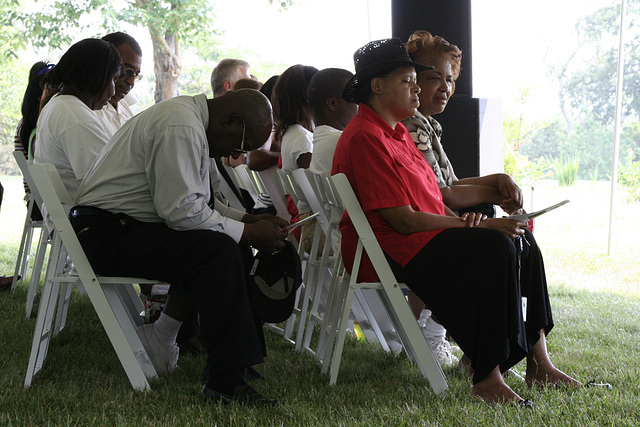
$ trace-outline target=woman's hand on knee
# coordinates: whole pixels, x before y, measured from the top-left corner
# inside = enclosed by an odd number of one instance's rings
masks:
[[[491,228],[502,232],[506,234],[509,238],[516,238],[525,234],[526,221],[520,221],[510,220],[506,218],[488,218],[480,223],[479,227]]]
[[[467,227],[475,227],[480,226],[481,222],[487,220],[487,215],[480,213],[471,212],[469,213],[465,213],[460,217],[461,221],[465,222]]]

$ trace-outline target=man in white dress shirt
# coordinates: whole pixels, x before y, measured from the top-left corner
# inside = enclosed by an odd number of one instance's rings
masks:
[[[261,146],[269,136],[272,125],[271,107],[266,97],[255,90],[240,90],[209,100],[204,95],[177,97],[152,106],[126,123],[101,153],[78,191],[77,206],[71,209],[70,219],[92,266],[98,274],[152,278],[171,283],[171,295],[192,296],[199,311],[202,333],[209,356],[207,364],[208,379],[201,393],[206,399],[261,405],[272,405],[278,402],[262,395],[243,381],[243,368],[262,362],[263,355],[247,295],[243,260],[237,244],[242,240],[261,250],[274,251],[283,247],[287,232],[280,229],[286,222],[270,217],[255,216],[236,211],[210,209],[209,157],[236,155]]]
[[[127,120],[134,116],[134,112],[130,109],[130,100],[136,101],[132,96],[128,96],[130,92],[138,81],[143,77],[140,74],[142,59],[142,51],[140,46],[136,40],[128,34],[121,32],[116,32],[105,35],[102,39],[113,44],[121,55],[124,72],[115,82],[115,93],[106,106],[96,112],[103,121],[112,136]]]

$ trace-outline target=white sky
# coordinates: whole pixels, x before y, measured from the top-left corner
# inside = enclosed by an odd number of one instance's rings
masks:
[[[279,62],[309,65],[319,68],[336,67],[353,69],[353,54],[356,49],[371,40],[390,37],[391,33],[391,6],[389,0],[298,0],[286,10],[280,12],[266,0],[224,0],[216,2],[217,15],[217,26],[225,30],[225,40],[228,46],[245,45],[267,57],[277,58]]]
[[[502,97],[504,107],[509,107],[523,87],[531,87],[532,91],[528,109],[529,113],[540,117],[559,112],[557,97],[557,87],[548,75],[548,64],[563,61],[573,50],[577,44],[574,28],[578,18],[592,12],[599,7],[611,3],[611,0],[538,0],[534,2],[518,0],[473,0],[472,4],[473,38],[473,88],[475,97]]]
[[[473,88],[475,97],[501,98],[505,109],[513,108],[515,100],[523,87],[531,88],[531,95],[524,109],[531,120],[547,117],[559,112],[556,86],[547,74],[548,63],[557,62],[568,56],[575,45],[574,29],[577,18],[591,12],[598,6],[611,3],[616,0],[472,0]],[[217,11],[213,27],[224,31],[223,43],[230,48],[245,47],[274,62],[281,63],[312,65],[318,68],[337,67],[353,70],[352,54],[356,49],[371,40],[391,37],[391,0],[296,0],[294,5],[280,12],[276,5],[270,5],[268,0],[213,0]],[[131,33],[143,46],[143,74],[153,74],[152,51],[148,33],[145,29],[134,29],[124,26],[123,30]]]
[[[577,18],[591,12],[600,5],[609,3],[613,0],[539,0],[535,2],[520,0],[472,0],[473,83],[474,97],[502,97],[504,108],[510,108],[523,87],[531,88],[529,101],[524,109],[532,120],[559,113],[556,86],[547,74],[547,63],[560,61],[568,56],[575,45],[574,29]],[[218,0],[217,25],[225,31],[225,39],[228,46],[245,45],[268,58],[277,58],[280,62],[312,65],[318,68],[337,67],[353,70],[352,56],[354,51],[368,41],[391,36],[391,0],[297,0],[295,5],[284,11],[274,13],[275,7],[269,5],[268,0]]]

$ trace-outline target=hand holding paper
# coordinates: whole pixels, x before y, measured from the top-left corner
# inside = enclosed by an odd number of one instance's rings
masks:
[[[527,221],[557,208],[561,206],[570,202],[568,199],[543,209],[534,212],[522,214],[508,216],[507,219],[521,221]]]
[[[297,222],[293,223],[286,227],[281,229],[290,232],[295,229],[295,228],[312,219],[316,218],[319,214],[319,212],[317,212]]]

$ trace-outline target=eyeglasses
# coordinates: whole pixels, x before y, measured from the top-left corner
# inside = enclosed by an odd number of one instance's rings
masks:
[[[249,151],[244,149],[245,133],[245,121],[243,117],[243,128],[241,144],[239,149],[237,148],[232,150],[232,152],[239,154],[245,154]]]
[[[125,68],[124,72],[127,79],[133,77],[135,78],[135,81],[139,81],[144,77],[138,72],[136,73],[133,69],[129,68]]]

